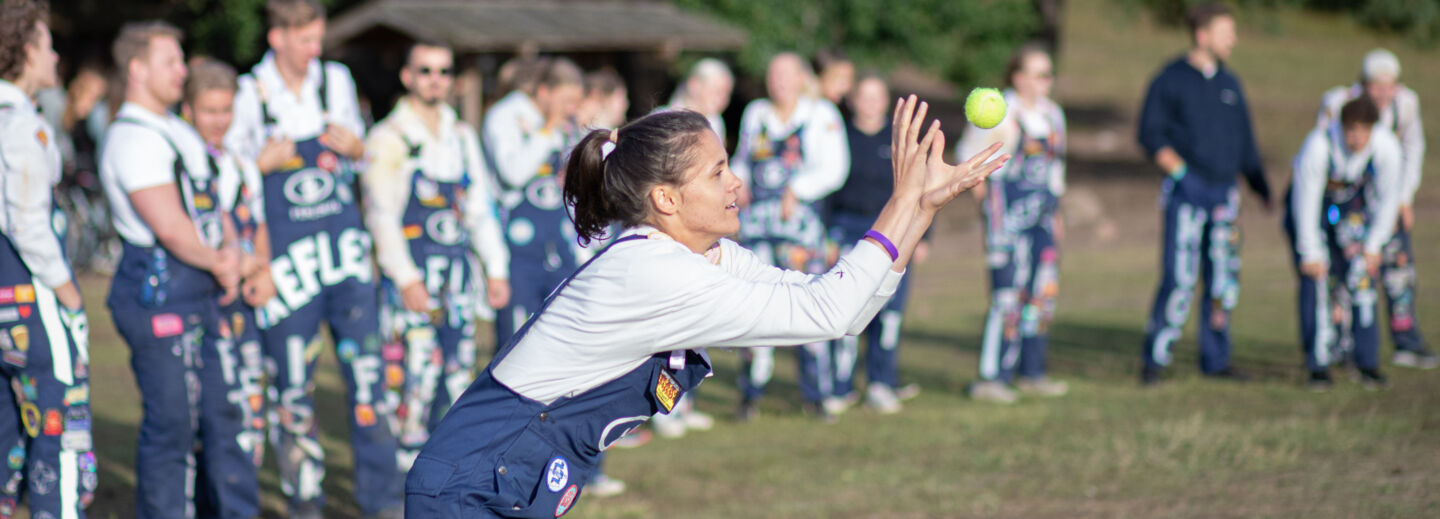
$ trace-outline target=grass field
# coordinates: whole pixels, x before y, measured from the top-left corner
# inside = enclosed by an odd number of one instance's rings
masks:
[[[1051,374],[1072,384],[1070,396],[1003,407],[969,401],[962,391],[974,376],[987,290],[972,203],[956,203],[938,227],[935,258],[913,270],[917,286],[903,339],[902,376],[925,389],[899,416],[883,417],[860,409],[827,426],[799,415],[792,356],[783,353],[759,421],[741,426],[727,420],[735,402],[736,355],[716,350],[717,376],[700,390],[700,407],[722,419],[715,430],[611,454],[608,472],[631,485],[629,493],[610,499],[586,498],[570,517],[1440,517],[1440,373],[1386,368],[1394,386],[1387,392],[1366,392],[1343,377],[1331,394],[1305,392],[1294,307],[1294,283],[1276,213],[1264,213],[1253,197],[1247,199],[1242,297],[1233,327],[1236,365],[1260,377],[1244,386],[1203,380],[1196,374],[1193,332],[1178,344],[1171,379],[1159,389],[1140,389],[1136,377],[1143,324],[1156,283],[1158,177],[1145,166],[1133,144],[1133,124],[1146,83],[1156,69],[1188,43],[1179,31],[1159,30],[1138,17],[1102,17],[1108,0],[1074,0],[1068,4],[1057,94],[1070,113],[1074,146],[1058,320],[1052,328]],[[1440,57],[1375,38],[1341,19],[1282,11],[1243,14],[1241,41],[1232,64],[1246,85],[1273,188],[1281,193],[1290,176],[1286,165],[1310,126],[1323,89],[1352,81],[1364,51],[1384,43],[1401,55],[1405,80],[1420,92],[1433,136],[1440,127]],[[139,405],[125,347],[102,312],[106,280],[89,279],[86,285],[92,316],[93,403],[102,480],[91,517],[129,517],[133,514],[134,444]],[[1420,193],[1415,241],[1422,273],[1419,311],[1433,345],[1440,339],[1440,183],[1432,179]],[[323,368],[318,385],[333,517],[354,516],[342,408],[339,378]],[[267,514],[279,514],[281,500],[273,468],[264,474]],[[1440,153],[1432,152],[1427,170],[1440,169]]]

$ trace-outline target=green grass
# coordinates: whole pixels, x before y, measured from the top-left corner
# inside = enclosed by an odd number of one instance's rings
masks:
[[[935,259],[913,271],[917,284],[903,341],[902,378],[922,384],[925,392],[896,417],[852,410],[835,425],[823,425],[799,415],[793,356],[783,351],[760,420],[742,427],[727,420],[736,401],[734,353],[714,351],[718,375],[700,390],[700,407],[722,419],[716,430],[611,453],[607,470],[630,485],[629,493],[610,499],[584,498],[570,517],[1382,517],[1440,517],[1440,373],[1385,368],[1394,385],[1388,392],[1366,392],[1343,376],[1333,393],[1305,392],[1294,307],[1295,286],[1278,220],[1249,199],[1242,225],[1246,235],[1242,295],[1233,327],[1236,365],[1260,376],[1257,382],[1241,385],[1207,381],[1196,375],[1194,329],[1178,345],[1169,383],[1147,391],[1136,384],[1139,344],[1157,278],[1157,179],[1142,162],[1133,144],[1133,121],[1150,75],[1187,45],[1183,34],[1154,28],[1141,18],[1101,16],[1107,0],[1070,1],[1057,95],[1070,112],[1076,141],[1110,132],[1118,147],[1074,150],[1061,292],[1050,360],[1053,376],[1071,382],[1070,396],[1003,407],[971,402],[962,393],[974,376],[987,295],[973,205],[957,202],[938,227]],[[1376,38],[1339,18],[1282,11],[1246,14],[1233,64],[1247,89],[1272,184],[1279,193],[1289,178],[1286,165],[1309,127],[1322,90],[1352,80],[1364,51],[1384,43],[1401,55],[1407,83],[1418,87],[1432,134],[1440,127],[1440,83],[1440,58]],[[133,450],[139,407],[126,351],[103,312],[104,280],[89,280],[96,428],[103,483],[92,517],[130,517],[133,509]],[[333,517],[355,516],[338,378],[328,353],[318,383]],[[1422,275],[1419,312],[1432,344],[1440,343],[1440,259],[1440,227],[1430,223],[1415,236]],[[1418,221],[1440,222],[1440,181],[1430,180],[1420,194]],[[281,502],[273,466],[263,475],[267,515],[279,514]],[[1107,221],[1119,230],[1115,238],[1100,229]],[[1434,151],[1427,170],[1440,168]]]

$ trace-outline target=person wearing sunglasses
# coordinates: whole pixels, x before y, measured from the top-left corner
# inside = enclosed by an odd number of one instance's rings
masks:
[[[1057,241],[1063,232],[1058,208],[1065,186],[1066,120],[1062,109],[1049,97],[1053,83],[1053,64],[1047,50],[1036,43],[1017,48],[1007,65],[1005,98],[1009,111],[998,127],[987,130],[970,125],[956,151],[960,154],[973,153],[994,142],[1003,142],[1015,159],[972,192],[981,203],[985,222],[985,243],[991,279],[991,303],[982,340],[978,380],[968,388],[972,399],[1010,404],[1018,398],[1016,391],[1041,396],[1058,396],[1067,393],[1067,384],[1047,378],[1045,363],[1049,324],[1054,314],[1059,272]]]
[[[356,192],[355,162],[365,157],[364,128],[353,79],[345,65],[320,59],[326,24],[324,7],[316,0],[269,0],[267,41],[271,49],[249,74],[241,76],[234,104],[234,121],[226,139],[227,148],[256,163],[261,172],[272,256],[271,271],[277,294],[256,311],[266,357],[276,366],[271,389],[278,399],[277,420],[271,425],[277,438],[283,491],[289,502],[289,517],[322,517],[324,460],[313,399],[313,375],[320,350],[320,323],[328,323],[345,388],[356,483],[355,494],[362,516],[397,516],[401,503],[401,472],[397,471],[396,442],[388,423],[395,403],[386,400],[380,348],[378,296],[371,256],[371,237],[364,227]]]
[[[389,115],[373,128],[366,142],[371,162],[361,178],[366,192],[365,221],[374,238],[376,257],[382,276],[382,328],[387,338],[382,347],[387,388],[398,400],[396,435],[400,443],[400,469],[405,472],[446,410],[471,382],[476,361],[475,324],[478,307],[501,308],[509,301],[509,257],[488,188],[477,133],[446,103],[454,82],[454,52],[444,43],[418,42],[412,45],[399,75],[406,92]],[[477,270],[477,256],[485,273]]]

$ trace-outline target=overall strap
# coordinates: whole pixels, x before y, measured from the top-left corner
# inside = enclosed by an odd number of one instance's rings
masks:
[[[597,253],[577,269],[550,293],[542,304],[529,318],[521,328],[512,338],[510,342],[502,347],[496,354],[490,364],[491,367],[499,364],[526,335],[528,331],[559,294],[572,281],[586,268],[597,259],[616,245],[625,242],[640,239],[647,239],[647,235],[633,234],[618,239]]]
[[[144,121],[131,117],[119,117],[114,120],[112,124],[125,123],[132,124],[158,133],[166,142],[170,146],[176,157],[173,166],[174,181],[178,190],[182,185],[182,180],[186,177],[188,172],[183,161],[183,155],[178,147],[166,132]]]

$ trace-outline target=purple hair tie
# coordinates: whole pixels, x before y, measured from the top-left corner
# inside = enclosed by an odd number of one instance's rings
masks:
[[[898,260],[899,253],[895,245],[891,241],[878,231],[871,229],[864,234],[864,237],[872,239],[881,245],[889,255],[893,261]]]

